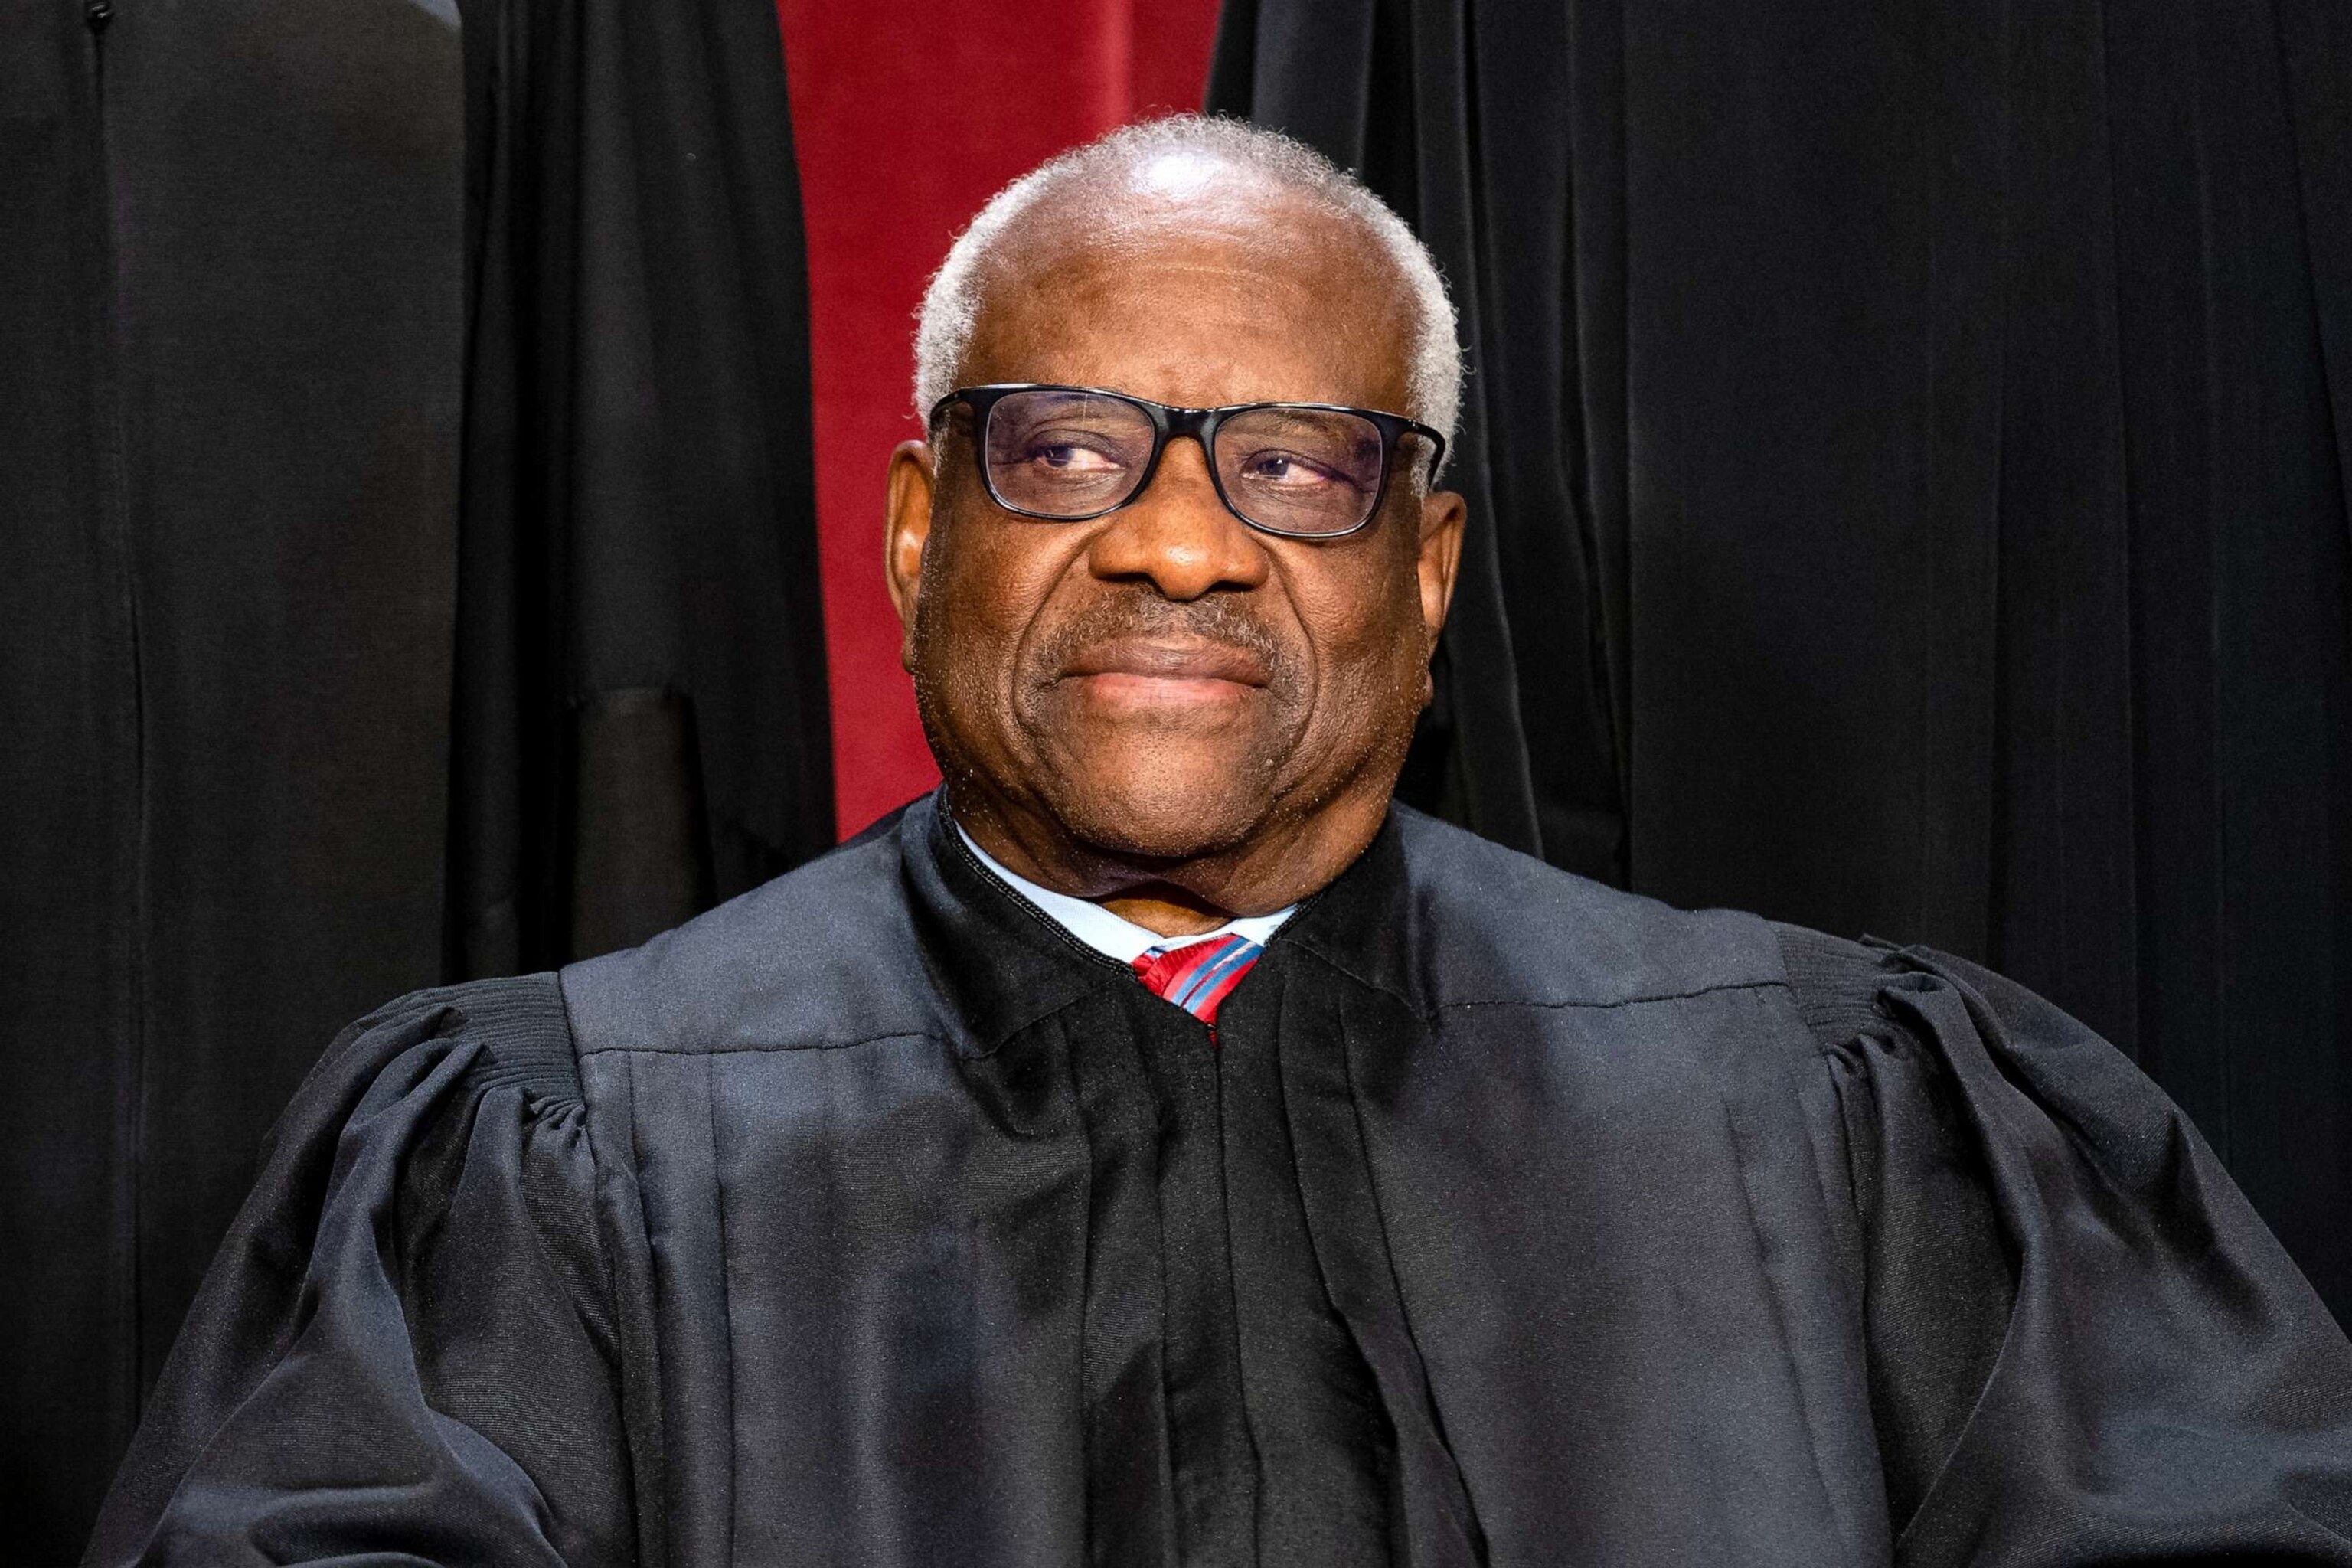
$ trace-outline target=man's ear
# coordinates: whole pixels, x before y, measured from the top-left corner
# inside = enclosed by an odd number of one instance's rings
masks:
[[[922,563],[931,526],[935,469],[933,451],[924,441],[910,440],[900,443],[892,452],[888,469],[885,566],[887,585],[902,626],[901,664],[911,672],[914,661],[914,637],[919,600]]]
[[[1437,491],[1422,500],[1417,566],[1421,608],[1430,647],[1433,652],[1447,615],[1455,583],[1466,510],[1465,499],[1457,492]]]

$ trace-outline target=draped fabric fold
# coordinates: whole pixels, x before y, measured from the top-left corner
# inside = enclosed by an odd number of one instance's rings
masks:
[[[26,0],[0,8],[0,1248],[10,1276],[0,1308],[0,1560],[55,1565],[78,1551],[202,1273],[255,1173],[260,1138],[334,1029],[384,998],[439,979],[463,341],[464,96],[456,15],[437,0],[353,0],[325,16],[298,0],[190,5]]]
[[[1135,1061],[1122,1054],[1085,1052],[1066,1028],[1055,1029],[1055,1044],[1066,1064],[1087,1143],[1087,1268],[1083,1311],[1081,1369],[1087,1518],[1087,1562],[1101,1568],[1170,1562],[1176,1553],[1171,1469],[1165,1444],[1135,1436],[1167,1430],[1167,1374],[1160,1344],[1167,1303],[1158,1258],[1164,1245],[1157,1202],[1156,1124],[1135,1114],[1144,1102]]]
[[[805,267],[792,135],[774,8],[749,0],[653,7],[527,0],[466,0],[469,315],[451,789],[448,972],[457,976],[513,973],[629,945],[774,875],[833,842],[831,760],[814,507]]]
[[[2330,1562],[2352,1554],[2352,1501],[2322,1478],[2342,1463],[2342,1435],[2310,1424],[2313,1393],[2345,1374],[2347,1359],[2328,1319],[2186,1119],[2120,1056],[2050,1004],[1967,962],[1912,949],[1887,956],[1876,1031],[1835,1053],[1832,1072],[1878,1080],[1872,1105],[1852,1125],[1885,1127],[1916,1115],[1904,1079],[1941,1080],[1951,1111],[1951,1141],[1883,1161],[1869,1177],[1886,1216],[1874,1228],[1934,1249],[1935,1300],[1952,1376],[1934,1446],[1942,1461],[1916,1468],[1897,1492],[1898,1561],[1921,1567],[2024,1558],[2066,1539],[2071,1561],[2129,1561],[2179,1551],[2184,1521],[2197,1521],[2200,1547],[2232,1560],[2268,1552]],[[2006,1257],[1979,1246],[1969,1169],[1979,1169]],[[2006,1310],[1970,1312],[1988,1332],[1950,1334],[1949,1316],[1971,1297]],[[1958,1205],[1935,1214],[1918,1200],[1941,1180]],[[2254,1413],[2276,1438],[2254,1445],[2243,1438],[2243,1413]],[[1879,1307],[1885,1329],[1902,1334],[1901,1310]],[[1915,1278],[1889,1282],[1896,1297],[1917,1288]],[[1903,1305],[1923,1318],[1928,1303],[1916,1296]]]
[[[1397,1561],[1435,1568],[1469,1568],[1486,1560],[1486,1546],[1455,1460],[1444,1441],[1442,1424],[1398,1289],[1381,1214],[1376,1174],[1363,1149],[1355,1082],[1359,1072],[1392,1079],[1400,1059],[1427,1047],[1427,1029],[1399,997],[1363,997],[1345,977],[1309,971],[1291,975],[1283,994],[1280,1023],[1282,1095],[1296,1157],[1295,1181],[1324,1287],[1375,1384],[1381,1409],[1380,1470],[1391,1479],[1387,1527]]]
[[[626,1561],[632,1509],[612,1368],[615,1311],[587,1198],[593,1184],[569,1047],[546,976],[476,986],[457,1007],[447,994],[415,996],[358,1023],[331,1047],[275,1137],[270,1160],[190,1311],[199,1334],[176,1348],[87,1556],[89,1562],[320,1562],[395,1548],[414,1560],[584,1564]]]
[[[1470,375],[1456,472],[1473,517],[1456,614],[1406,795],[1506,843],[1685,906],[1740,906],[1822,929],[1930,942],[2015,976],[2122,1046],[2185,1106],[2339,1313],[2352,1310],[2352,518],[2345,500],[2352,439],[2352,25],[2319,0],[1875,6],[1602,0],[1233,0],[1224,12],[1209,104],[1300,135],[1362,174],[1431,244],[1461,306]]]

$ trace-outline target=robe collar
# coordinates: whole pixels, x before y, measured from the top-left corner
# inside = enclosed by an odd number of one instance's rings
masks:
[[[1163,936],[1121,917],[1102,905],[1062,893],[1024,879],[992,857],[959,822],[956,834],[969,851],[999,880],[1087,945],[1119,962],[1130,963],[1153,952],[1217,940],[1234,933],[1261,947],[1296,910],[1296,903],[1266,915],[1234,917],[1212,931],[1178,936]]]
[[[1139,984],[1129,967],[1088,946],[990,872],[955,830],[941,790],[907,807],[896,827],[908,897],[935,983],[962,1016],[976,1054],[990,1055],[1015,1035],[1090,993]],[[1370,847],[1332,882],[1307,898],[1268,942],[1261,966],[1278,962],[1292,948],[1307,950],[1361,984],[1406,998],[1410,978],[1407,866],[1393,806]]]

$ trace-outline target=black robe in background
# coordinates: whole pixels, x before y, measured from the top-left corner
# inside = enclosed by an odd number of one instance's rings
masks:
[[[205,1268],[257,1173],[261,1139],[336,1026],[386,995],[446,980],[540,968],[638,941],[834,842],[809,452],[802,238],[775,14],[768,0],[11,0],[0,8],[0,1564],[58,1565],[79,1551]]]
[[[195,1310],[103,1518],[89,1562],[295,1563],[378,1553],[432,1563],[1311,1563],[2077,1564],[2216,1555],[2352,1564],[2352,1349],[2185,1121],[2121,1056],[2033,995],[1958,960],[1857,946],[1731,912],[1684,913],[1579,879],[1401,808],[1362,859],[1286,924],[1208,1032],[994,881],[926,801],[845,848],[639,949],[541,975],[415,995],[347,1032],[307,1085]]]
[[[0,1563],[54,1568],[79,1550],[191,1299],[258,1167],[258,1143],[318,1055],[313,1039],[384,995],[440,979],[464,313],[464,97],[457,17],[441,0],[14,0],[0,8]]]
[[[459,0],[466,26],[468,292],[462,523],[457,542],[445,980],[515,974],[635,944],[835,843],[809,406],[806,273],[796,171],[775,8],[768,0]]]

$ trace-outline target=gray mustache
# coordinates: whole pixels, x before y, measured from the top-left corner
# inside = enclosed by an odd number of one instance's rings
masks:
[[[1059,670],[1085,648],[1118,639],[1177,637],[1231,647],[1253,655],[1277,681],[1286,662],[1281,642],[1249,612],[1225,595],[1213,595],[1188,603],[1178,603],[1139,590],[1097,603],[1052,630],[1037,650],[1041,668]]]

